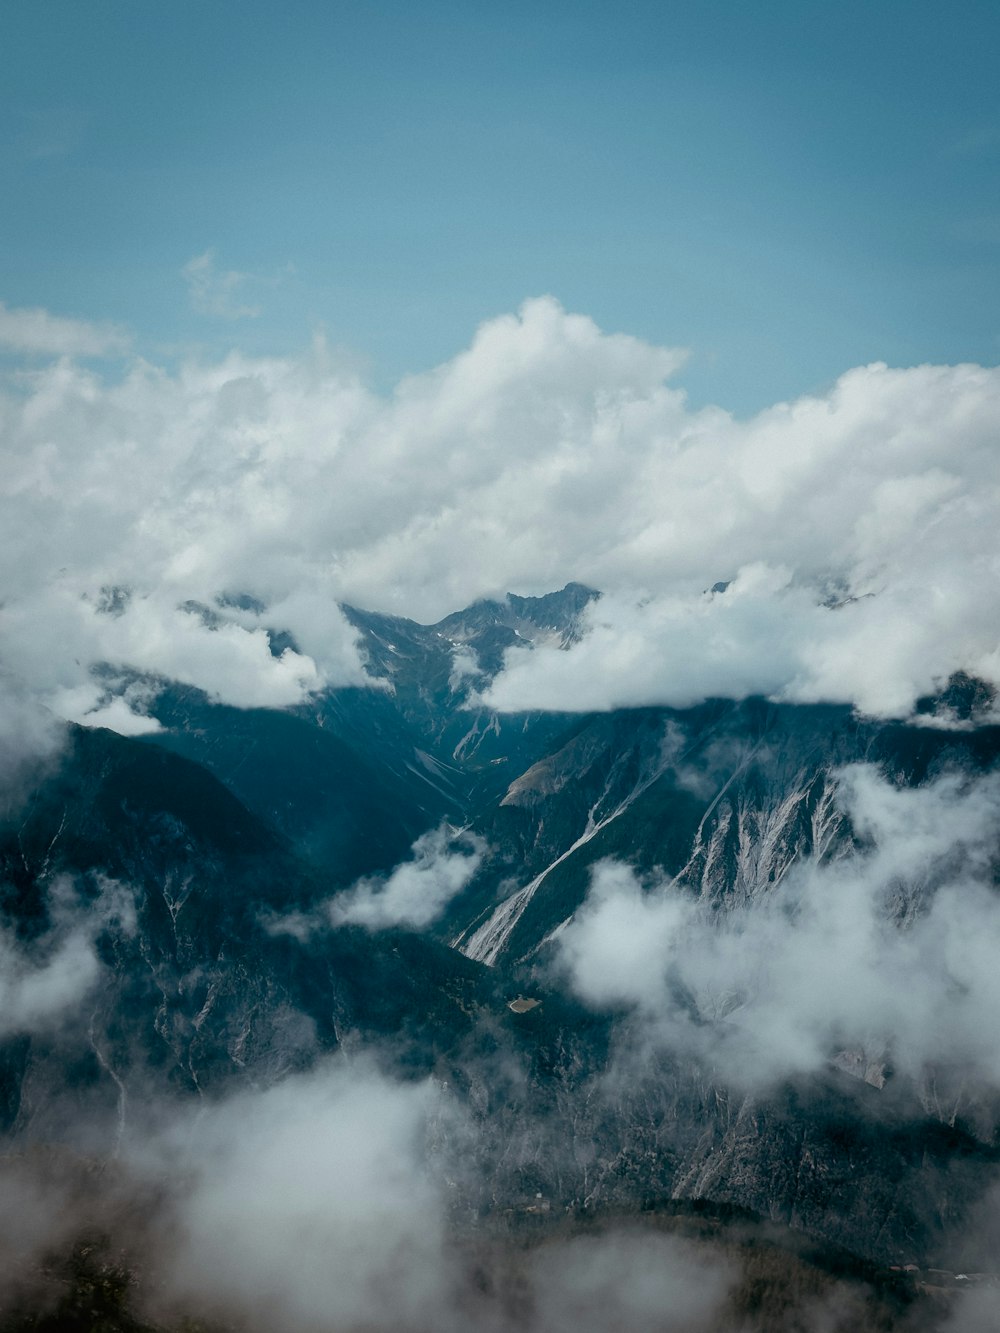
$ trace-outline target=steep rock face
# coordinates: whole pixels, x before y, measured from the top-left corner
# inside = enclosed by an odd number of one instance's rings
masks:
[[[502,716],[475,702],[476,693],[498,673],[508,652],[529,651],[539,642],[566,646],[577,637],[579,615],[598,594],[580,584],[570,584],[560,591],[539,597],[508,596],[504,601],[483,600],[428,627],[405,619],[343,608],[358,632],[373,676],[389,683],[393,707],[432,758],[450,773],[457,770],[472,780],[469,799],[471,807],[490,799],[565,730],[565,719],[542,714]]]
[[[763,1094],[727,1089],[709,1069],[663,1056],[631,1067],[623,1063],[606,1028],[547,996],[542,1008],[509,1024],[505,1038],[494,1026],[492,1046],[467,1048],[461,1073],[470,1103],[487,1128],[478,1145],[483,1208],[502,1208],[539,1194],[555,1209],[598,1213],[702,1199],[787,1225],[883,1265],[932,1260],[948,1264],[968,1237],[968,1223],[982,1197],[998,1179],[997,1143],[983,1143],[964,1126],[943,1124],[925,1113],[913,1088],[897,1083],[886,1094],[834,1070]],[[504,1053],[498,1070],[495,1050]]]
[[[321,901],[329,886],[280,834],[266,826],[204,769],[165,750],[107,732],[72,729],[62,762],[0,829],[0,906],[31,966],[45,967],[66,939],[86,937],[95,957],[93,978],[79,983],[79,1000],[47,1021],[4,1024],[0,1050],[0,1082],[6,1129],[41,1136],[65,1131],[69,1097],[83,1123],[122,1123],[131,1099],[203,1093],[235,1079],[267,1084],[354,1035],[390,1036],[425,1066],[467,1030],[476,999],[491,994],[492,979],[451,950],[416,936],[348,929],[301,938],[273,932],[272,923]]]
[[[592,864],[604,857],[620,857],[641,871],[660,870],[673,879],[675,891],[694,894],[721,910],[749,906],[782,881],[792,866],[806,857],[830,860],[851,849],[853,833],[835,800],[837,770],[850,762],[876,763],[895,783],[914,786],[945,770],[982,771],[1000,758],[1000,730],[948,731],[860,721],[846,708],[826,705],[788,706],[748,700],[738,704],[720,702],[685,711],[649,708],[582,719],[562,745],[515,778],[498,804],[476,820],[493,853],[448,918],[450,937],[465,953],[490,964],[528,960],[584,900]]]
[[[418,835],[448,815],[456,819],[463,805],[463,788],[447,777],[421,781],[415,761],[407,768],[402,756],[415,754],[416,742],[389,709],[387,718],[380,716],[381,697],[360,700],[357,708],[383,740],[382,750],[369,742],[360,726],[338,728],[323,717],[259,709],[240,710],[212,703],[197,691],[169,688],[157,700],[156,713],[164,728],[147,742],[171,750],[205,767],[266,825],[278,831],[335,884],[347,885],[359,876],[398,863]]]
[[[1000,757],[1000,731],[993,727],[954,731],[860,721],[845,708],[775,706],[751,699],[741,704],[717,703],[684,712],[645,710],[580,719],[557,747],[519,775],[477,825],[492,849],[477,878],[453,905],[447,927],[457,948],[499,970],[513,969],[522,985],[538,987],[548,975],[547,947],[584,900],[594,862],[610,856],[667,877],[670,892],[696,898],[715,911],[752,910],[806,857],[826,863],[852,853],[857,837],[835,796],[839,768],[860,761],[875,764],[895,785],[914,787],[954,770],[970,774],[992,769]],[[887,1263],[946,1253],[987,1182],[996,1181],[999,1110],[995,1096],[969,1087],[960,1072],[932,1071],[912,1082],[893,1072],[885,1049],[832,1049],[829,1073],[792,1091],[754,1097],[734,1092],[716,1072],[664,1063],[640,1090],[626,1083],[617,1099],[605,1080],[597,1093],[584,1076],[553,1120],[573,1127],[573,1160],[554,1138],[540,1148],[514,1126],[506,1158],[515,1186],[539,1157],[561,1165],[544,1189],[571,1191],[575,1206],[612,1205],[649,1194],[738,1205]],[[919,906],[905,897],[887,904],[903,924]]]
[[[943,1126],[922,1116],[918,1106],[881,1097],[863,1085],[830,1077],[767,1099],[741,1098],[726,1118],[709,1122],[699,1143],[679,1165],[671,1190],[676,1198],[702,1198],[734,1203],[885,1264],[898,1263],[903,1256],[945,1255],[952,1230],[981,1193],[983,1176],[996,1170],[996,1150],[977,1142],[964,1130]]]
[[[151,1077],[195,1088],[209,1082],[219,1068],[238,1066],[251,1051],[271,1050],[280,1069],[297,1059],[292,1031],[282,1025],[281,1011],[292,1007],[275,978],[258,975],[252,942],[260,909],[278,910],[302,894],[302,876],[286,844],[204,771],[182,759],[106,732],[72,729],[62,763],[0,835],[5,917],[15,922],[26,948],[47,936],[60,912],[75,921],[98,916],[92,943],[102,965],[93,985],[81,989],[81,1007],[5,1044],[7,1098],[11,1123],[44,1134],[49,1116],[66,1115],[59,1086],[67,1081],[83,1104],[115,1102],[124,1115],[129,1070],[149,1070]],[[101,920],[101,899],[110,887],[122,906],[114,919]],[[53,893],[60,890],[70,903],[54,904]]]
[[[479,913],[472,927],[458,933],[457,942],[467,955],[494,964],[503,953],[513,953],[525,939],[533,947],[578,905],[584,893],[566,895],[567,875],[574,884],[580,867],[609,852],[633,810],[668,771],[674,741],[663,719],[652,712],[598,717],[589,721],[552,755],[534,765],[510,786],[493,815],[479,825],[497,854],[469,895],[471,904],[485,892],[492,897],[519,878],[521,882],[496,905]],[[681,820],[683,797],[676,803]]]
[[[537,640],[571,641],[580,611],[597,594],[573,584],[543,597],[480,602],[431,626],[345,606],[372,674],[372,687],[331,690],[307,704],[291,710],[238,709],[215,704],[199,691],[164,681],[143,681],[155,698],[150,709],[163,729],[147,738],[208,768],[253,813],[284,835],[338,886],[398,863],[418,836],[444,819],[462,825],[480,808],[491,806],[516,774],[551,747],[566,728],[566,719],[538,714],[503,717],[473,702],[475,694],[500,668],[504,651],[528,651]],[[282,644],[272,635],[273,652]]]
[[[459,948],[492,964],[503,954],[524,959],[578,907],[587,889],[589,867],[604,856],[619,856],[642,870],[658,869],[675,878],[677,887],[724,906],[743,905],[780,881],[795,860],[806,854],[828,855],[846,833],[832,800],[832,770],[864,750],[870,739],[844,709],[783,710],[752,701],[739,705],[721,703],[687,711],[639,710],[589,719],[559,751],[545,758],[512,784],[484,831],[490,845],[500,849],[462,905],[471,917],[477,902],[495,900],[512,881],[514,890],[472,918],[472,924],[458,933]]]

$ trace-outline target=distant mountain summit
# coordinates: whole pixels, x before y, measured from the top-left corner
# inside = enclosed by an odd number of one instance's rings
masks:
[[[341,606],[350,622],[360,631],[373,675],[385,674],[391,680],[406,674],[408,662],[426,679],[432,671],[435,657],[453,657],[455,649],[463,648],[475,654],[478,671],[491,676],[500,671],[506,650],[553,639],[564,647],[579,639],[579,616],[588,604],[600,597],[600,593],[579,583],[568,583],[562,590],[536,597],[525,597],[509,593],[503,601],[483,599],[428,626],[404,618],[367,612],[345,604]]]

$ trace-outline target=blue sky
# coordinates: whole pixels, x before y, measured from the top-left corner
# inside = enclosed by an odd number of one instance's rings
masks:
[[[998,361],[1000,347],[1000,100],[997,95],[1000,9],[995,3],[767,3],[598,2],[370,3],[14,0],[0,16],[0,300],[131,327],[143,352],[162,360],[184,346],[280,353],[304,346],[318,326],[363,357],[379,385],[446,359],[467,343],[475,324],[546,291],[605,327],[693,350],[681,379],[696,402],[714,401],[741,413],[823,386],[851,364]]]

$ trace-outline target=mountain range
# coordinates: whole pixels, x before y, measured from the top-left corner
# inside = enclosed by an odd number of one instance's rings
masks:
[[[769,1032],[740,1016],[756,1013],[746,973],[706,942],[704,921],[735,951],[767,922],[774,969],[801,965],[787,943],[811,892],[840,893],[853,865],[873,865],[886,824],[843,795],[859,772],[885,802],[989,781],[1000,763],[1000,728],[988,721],[989,691],[956,675],[907,722],[860,718],[847,706],[713,698],[689,709],[647,708],[590,714],[497,714],[482,698],[507,656],[573,640],[596,591],[573,583],[556,594],[479,602],[432,625],[346,607],[372,676],[371,687],[329,690],[290,710],[234,709],[173,681],[143,678],[158,729],[138,738],[69,725],[58,753],[8,800],[0,833],[0,888],[8,949],[27,980],[0,1031],[0,1120],[11,1145],[69,1144],[92,1160],[110,1160],[151,1110],[274,1087],[336,1053],[375,1051],[404,1079],[432,1078],[449,1089],[476,1130],[460,1144],[466,1168],[451,1207],[465,1220],[715,1209],[778,1224],[885,1272],[904,1265],[989,1268],[983,1210],[998,1179],[1000,1104],[981,1068],[941,1041],[917,1062],[881,1021],[883,999],[872,1000],[870,1026],[822,1028],[818,1057],[776,1056]],[[879,884],[878,927],[906,939],[932,916],[938,888],[975,863],[976,884],[996,884],[995,847],[933,835],[920,873],[887,870]],[[645,991],[629,959],[617,991],[594,981],[587,958],[618,955],[614,931],[629,911],[655,935],[661,903],[674,903],[691,954],[666,954]],[[832,933],[817,958],[856,977]],[[690,959],[700,948],[714,969],[702,989]],[[414,904],[425,888],[441,896],[434,912]],[[75,948],[86,976],[65,973]],[[275,625],[272,651],[289,645]]]

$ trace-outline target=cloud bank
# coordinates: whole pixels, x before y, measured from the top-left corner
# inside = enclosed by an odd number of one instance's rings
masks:
[[[332,1327],[429,1327],[434,1313],[447,1304],[449,1269],[444,1257],[445,1202],[442,1181],[430,1173],[426,1149],[433,1121],[450,1113],[440,1090],[431,1082],[403,1083],[379,1073],[372,1063],[332,1060],[263,1092],[247,1091],[173,1124],[167,1134],[135,1149],[137,1168],[155,1181],[166,1178],[179,1182],[172,1227],[157,1248],[164,1257],[160,1286],[183,1308],[207,1308],[252,1329],[320,1330]]]
[[[663,1329],[678,1333],[705,1333],[720,1325],[739,1267],[720,1251],[672,1235],[636,1232],[564,1237],[528,1250],[522,1237],[507,1245],[456,1243],[457,1184],[472,1167],[463,1158],[473,1128],[446,1086],[433,1080],[408,1081],[389,1075],[368,1058],[334,1057],[267,1090],[246,1090],[176,1119],[128,1149],[127,1160],[137,1178],[160,1190],[169,1180],[159,1233],[153,1237],[155,1314],[170,1319],[178,1311],[196,1311],[248,1329],[318,1333],[329,1328],[461,1331],[473,1327],[500,1333]]]
[[[776,406],[744,422],[715,407],[694,412],[666,381],[682,367],[684,354],[612,333],[542,297],[480,327],[467,351],[380,397],[320,342],[302,357],[189,362],[172,371],[136,359],[116,378],[65,358],[88,355],[91,342],[40,334],[32,346],[65,356],[8,373],[0,397],[0,423],[7,460],[0,486],[5,582],[0,620],[3,661],[61,716],[92,721],[110,701],[92,674],[96,663],[179,679],[239,706],[293,704],[324,688],[368,679],[340,601],[432,621],[480,596],[544,592],[577,579],[606,593],[586,614],[583,640],[569,649],[514,653],[485,698],[497,708],[593,709],[760,692],[787,700],[844,700],[873,715],[900,715],[960,668],[1000,685],[1000,564],[994,538],[1000,516],[1000,370],[967,365],[894,370],[880,364],[849,370],[828,392]],[[271,652],[273,631],[289,631],[296,647]]]
[[[45,1310],[67,1285],[46,1261],[86,1237],[90,1249],[108,1237],[98,1259],[117,1254],[138,1277],[130,1292],[137,1315],[161,1328],[207,1323],[252,1332],[324,1333],[328,1329],[511,1333],[604,1333],[608,1329],[704,1333],[729,1325],[730,1299],[740,1280],[739,1257],[711,1245],[638,1228],[584,1235],[558,1234],[542,1244],[526,1245],[524,1235],[468,1229],[468,1213],[457,1202],[475,1132],[450,1089],[435,1080],[395,1077],[369,1058],[336,1055],[269,1088],[250,1088],[194,1107],[160,1110],[126,1136],[117,1166],[97,1175],[84,1159],[48,1149],[0,1154],[0,1312]]]
[[[721,915],[663,879],[642,884],[629,867],[609,860],[596,866],[586,903],[556,938],[557,966],[577,994],[591,1006],[632,1012],[645,1039],[710,1061],[725,1080],[756,1087],[819,1069],[845,1051],[919,1078],[929,1066],[961,1071],[963,1078],[1000,1089],[1000,1066],[990,1018],[1000,1001],[996,961],[1000,947],[1000,906],[992,880],[999,849],[996,815],[1000,786],[996,774],[971,780],[952,774],[916,790],[893,787],[869,765],[854,765],[839,773],[839,800],[859,838],[859,850],[835,860],[802,863],[764,897]]]

